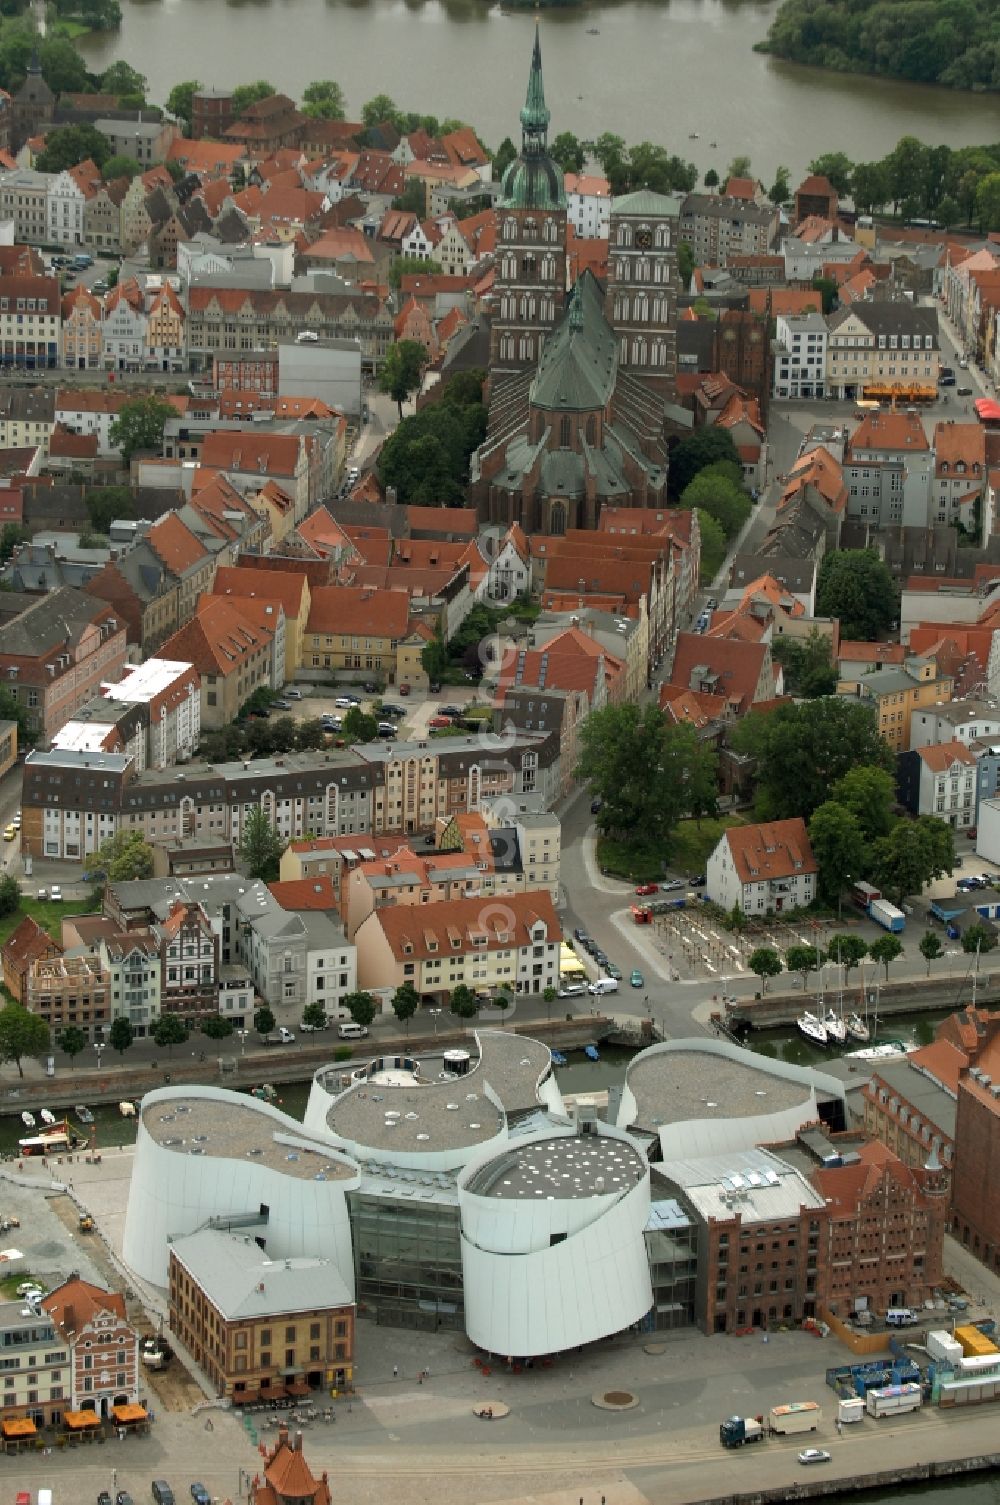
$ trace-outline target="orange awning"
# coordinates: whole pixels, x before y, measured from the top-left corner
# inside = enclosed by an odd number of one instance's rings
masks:
[[[126,1424],[147,1420],[147,1410],[143,1405],[136,1403],[114,1405],[113,1410],[113,1417],[116,1422]]]
[[[36,1436],[37,1431],[35,1423],[29,1418],[12,1418],[2,1422],[2,1431],[5,1438],[20,1438]]]
[[[89,1428],[95,1428],[100,1426],[100,1419],[94,1411],[84,1410],[86,1411],[68,1412],[63,1412],[63,1420],[66,1426],[73,1430],[81,1430]]]

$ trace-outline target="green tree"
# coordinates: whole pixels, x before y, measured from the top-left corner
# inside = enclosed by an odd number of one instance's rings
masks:
[[[874,641],[898,621],[899,593],[890,571],[874,548],[858,550],[830,550],[823,558],[817,582],[817,615],[838,618],[842,637],[855,640]]]
[[[732,159],[726,171],[726,180],[733,177],[742,178],[751,176],[751,157],[746,154],[739,154]]]
[[[7,685],[0,685],[0,719],[16,721],[18,729],[18,746],[22,747],[34,743],[38,734],[31,724],[26,705],[15,699]]]
[[[605,177],[611,178],[616,169],[620,169],[627,156],[627,148],[623,138],[610,132],[605,132],[594,141],[592,155],[600,164]]]
[[[409,1021],[416,1012],[419,1005],[419,996],[411,981],[405,981],[394,992],[391,1006],[399,1022],[403,1023],[408,1035]]]
[[[253,1018],[254,1027],[258,1034],[267,1035],[274,1031],[276,1024],[276,1020],[273,1012],[268,1005],[263,1005],[255,1011]]]
[[[344,716],[342,726],[343,732],[346,737],[358,742],[367,743],[377,741],[378,725],[377,718],[363,711],[358,707],[352,707]]]
[[[853,171],[853,164],[843,151],[833,151],[821,155],[809,163],[809,173],[825,176],[839,195],[844,198],[851,193],[851,175]]]
[[[838,297],[838,285],[834,279],[815,273],[812,279],[811,286],[819,296],[821,312],[826,315],[832,312]]]
[[[256,804],[251,810],[246,819],[239,846],[240,859],[250,877],[268,882],[277,879],[280,859],[285,845],[276,827],[271,823],[262,807]]]
[[[724,532],[715,518],[706,512],[700,510],[698,514],[699,522],[701,548],[699,570],[699,579],[702,584],[711,584],[722,567],[726,558],[727,546]]]
[[[768,198],[776,207],[788,202],[791,196],[789,168],[780,165],[776,170],[775,179],[768,191]]]
[[[400,117],[400,111],[391,97],[384,93],[379,93],[362,106],[362,121],[366,128],[371,128],[385,122],[395,123]]]
[[[124,60],[120,59],[110,65],[100,77],[100,92],[118,96],[137,95],[144,99],[148,89],[148,80]]]
[[[202,1034],[211,1039],[220,1040],[230,1037],[233,1032],[232,1021],[217,1014],[208,1016],[201,1021],[199,1027]]]
[[[896,935],[888,933],[869,945],[868,954],[875,962],[884,966],[886,982],[888,980],[888,971],[890,964],[903,953],[903,945]]]
[[[238,85],[232,91],[231,100],[233,118],[238,118],[253,104],[269,98],[278,92],[272,84],[265,80],[259,80],[253,83]]]
[[[875,842],[872,848],[871,865],[875,882],[899,904],[909,895],[918,894],[927,883],[953,871],[955,865],[954,834],[949,824],[930,816],[920,816],[915,820],[899,819],[887,837]]]
[[[359,990],[343,996],[342,1003],[348,1010],[354,1023],[364,1028],[370,1027],[376,1015],[376,1002],[370,992]]]
[[[583,171],[586,158],[584,149],[579,139],[571,132],[565,131],[558,134],[550,145],[550,156],[565,172],[579,174]]]
[[[342,120],[345,118],[345,100],[340,84],[332,80],[323,80],[310,83],[303,92],[302,112],[311,118]]]
[[[16,548],[21,544],[29,540],[31,536],[30,530],[20,523],[5,523],[0,530],[0,561],[5,562],[11,558]]]
[[[459,984],[451,993],[449,1005],[450,1011],[461,1019],[470,1019],[478,1013],[479,1004],[474,992],[464,984]]]
[[[50,1041],[49,1027],[42,1019],[19,1004],[12,1002],[0,1010],[0,1061],[15,1063],[20,1079],[24,1076],[22,1062],[23,1056],[36,1056],[48,1050]]]
[[[51,130],[46,137],[45,148],[36,159],[35,166],[38,171],[56,173],[90,159],[100,170],[111,155],[111,146],[107,137],[90,125],[68,125]]]
[[[470,455],[482,441],[486,431],[486,411],[482,401],[482,373],[468,372],[452,378],[441,399],[402,421],[381,447],[378,462],[379,477],[385,487],[394,487],[400,504],[444,505],[464,503]]]
[[[427,642],[420,655],[421,665],[431,682],[439,683],[449,666],[448,654],[440,632],[436,632],[434,637]]]
[[[711,193],[719,186],[720,180],[719,175],[715,168],[711,167],[706,171],[703,180],[704,185]]]
[[[187,80],[174,85],[167,98],[166,107],[168,113],[180,121],[186,134],[190,135],[192,127],[193,105],[193,96],[204,87],[200,80]]]
[[[87,1038],[82,1029],[75,1026],[68,1026],[57,1036],[57,1043],[60,1049],[72,1060],[86,1048]]]
[[[18,882],[11,874],[5,873],[0,878],[0,918],[16,913],[20,908],[22,895]]]
[[[772,657],[783,667],[786,692],[805,699],[834,694],[839,674],[832,660],[830,639],[814,628],[805,639],[781,636],[772,643]]]
[[[721,460],[739,463],[739,457],[728,429],[712,426],[697,431],[679,442],[671,453],[668,477],[671,495],[675,498],[681,496],[698,472],[717,461]]]
[[[656,705],[628,702],[603,707],[589,715],[580,732],[580,758],[575,775],[604,801],[596,822],[604,833],[614,833],[628,843],[667,850],[680,820],[691,812],[693,790],[703,791],[715,768],[715,750],[699,740],[693,726],[671,724]]]
[[[865,848],[862,834],[856,817],[842,805],[833,801],[827,801],[815,810],[809,822],[809,838],[818,867],[818,884],[821,897],[830,905],[837,904],[839,914],[842,892],[849,879],[859,877],[864,863]]]
[[[974,923],[967,927],[963,933],[961,939],[962,951],[976,956],[976,971],[979,971],[979,957],[993,950],[997,944],[997,935],[994,928],[981,923]]]
[[[861,937],[851,934],[839,934],[831,937],[828,946],[828,954],[830,961],[844,968],[845,987],[851,970],[861,962],[868,953],[868,945]]]
[[[546,1016],[547,1020],[551,1020],[551,1008],[558,996],[557,989],[548,984],[543,991],[543,1000],[546,1006]]]
[[[861,765],[850,769],[836,783],[831,791],[831,798],[855,815],[865,843],[888,835],[894,823],[895,782],[891,774],[884,768],[867,765]]]
[[[39,45],[39,57],[43,78],[55,94],[90,91],[92,85],[83,58],[69,39],[58,35],[44,37]],[[105,142],[105,152],[110,150],[109,143]],[[83,155],[93,155],[88,152]]]
[[[922,204],[922,195],[926,148],[917,138],[908,135],[901,138],[884,160],[883,164],[886,172],[889,190],[896,212],[902,200],[913,199]]]
[[[101,845],[98,855],[98,863],[112,882],[124,882],[150,878],[153,874],[153,850],[139,831],[122,829],[106,839]]]
[[[788,947],[785,954],[785,964],[788,971],[797,973],[801,976],[803,992],[806,989],[809,975],[812,971],[820,969],[827,958],[826,953],[817,947],[801,944]]]
[[[135,1038],[134,1029],[129,1019],[124,1016],[118,1016],[112,1021],[109,1032],[109,1044],[123,1059],[125,1051],[131,1047]]]
[[[404,340],[390,346],[379,373],[379,385],[381,391],[397,402],[400,421],[403,416],[403,404],[413,392],[419,389],[423,371],[428,359],[428,353],[423,345],[413,340]]]
[[[769,715],[750,714],[733,730],[732,741],[738,751],[757,760],[757,808],[760,819],[779,819],[801,816],[808,820],[816,809],[830,798],[830,790],[841,777],[858,764],[870,764],[890,771],[895,767],[892,751],[880,736],[874,707],[842,697],[829,697],[780,706]]]
[[[873,213],[884,205],[890,196],[889,173],[882,162],[856,164],[852,176],[852,195],[859,212]]]
[[[751,502],[742,487],[733,483],[728,477],[716,471],[714,466],[708,466],[700,471],[684,490],[681,497],[681,505],[685,508],[696,508],[715,518],[728,541],[736,537],[751,513]]]
[[[690,244],[686,241],[681,241],[677,248],[677,257],[678,275],[681,286],[685,291],[689,289],[695,265],[695,258]]]
[[[398,291],[403,277],[422,273],[435,274],[442,272],[442,264],[431,257],[413,255],[399,255],[392,258],[388,273],[389,286]],[[427,353],[425,347],[418,342],[408,342],[419,345],[426,363]],[[416,211],[422,215],[426,211],[422,210]]]
[[[781,955],[775,949],[768,947],[759,947],[751,952],[747,964],[751,971],[761,979],[762,992],[766,993],[769,979],[773,978],[779,975],[783,969],[783,963]]]
[[[927,976],[930,976],[931,963],[943,954],[943,946],[939,937],[931,931],[927,931],[922,938],[918,948],[927,963]]]
[[[84,499],[92,526],[96,532],[106,536],[113,522],[117,520],[132,520],[137,516],[131,489],[126,485],[112,485],[103,487],[89,488],[85,491]]]
[[[153,1038],[156,1045],[161,1048],[166,1048],[169,1055],[174,1046],[186,1043],[189,1037],[189,1031],[187,1023],[179,1014],[169,1013],[160,1016],[153,1029]]]
[[[148,450],[158,454],[162,447],[164,428],[167,420],[175,416],[175,409],[160,397],[151,394],[125,402],[110,425],[109,436],[111,445],[121,451],[123,462],[127,467],[136,451]]]
[[[297,723],[295,730],[295,748],[299,751],[320,750],[325,744],[326,734],[324,730],[322,721],[318,718],[308,718]]]
[[[1000,229],[1000,171],[996,171],[983,178],[976,189],[976,211],[981,231],[986,234]]]
[[[327,1016],[324,1004],[319,1002],[312,1002],[305,1005],[302,1015],[302,1026],[308,1025],[315,1029],[320,1030],[325,1028],[327,1024]]]
[[[505,137],[493,157],[493,174],[496,181],[501,182],[507,169],[518,156],[517,148],[510,137]]]
[[[143,170],[140,164],[135,158],[122,154],[118,154],[108,158],[102,169],[102,176],[105,182],[113,182],[118,179],[125,178],[132,179],[140,174]]]

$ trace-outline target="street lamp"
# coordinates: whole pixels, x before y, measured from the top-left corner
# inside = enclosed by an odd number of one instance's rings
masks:
[[[438,1017],[444,1010],[440,1007],[430,1007],[428,1013],[433,1017],[433,1026],[435,1037],[437,1032],[437,1027]]]
[[[93,1047],[97,1055],[97,1061],[98,1069],[100,1072],[103,1052],[105,1048],[105,1042],[101,1041],[95,1041]]]
[[[236,1031],[241,1043],[241,1056],[245,1054],[245,1042],[249,1032],[246,1028],[240,1028]]]

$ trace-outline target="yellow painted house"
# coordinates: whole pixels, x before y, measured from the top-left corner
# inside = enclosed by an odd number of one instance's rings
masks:
[[[214,594],[258,598],[281,601],[285,618],[285,682],[293,680],[303,662],[303,640],[311,608],[312,599],[309,582],[305,573],[275,569],[231,566],[218,568],[213,588]]]

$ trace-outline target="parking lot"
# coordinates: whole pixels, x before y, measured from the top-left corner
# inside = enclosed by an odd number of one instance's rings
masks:
[[[287,699],[290,706],[272,710],[272,716],[289,716],[297,720],[302,720],[345,715],[347,708],[337,705],[337,700],[352,697],[359,699],[361,710],[382,719],[395,720],[400,740],[420,740],[427,735],[431,718],[440,713],[441,706],[455,706],[463,710],[472,703],[483,704],[475,685],[444,686],[441,692],[432,694],[413,687],[407,695],[401,695],[399,685],[387,686],[383,695],[367,693],[359,684],[346,683],[340,688],[327,685],[317,686],[299,680],[277,693],[277,699]],[[384,702],[403,710],[403,716],[383,718],[376,708]],[[289,695],[289,690],[302,696]]]

